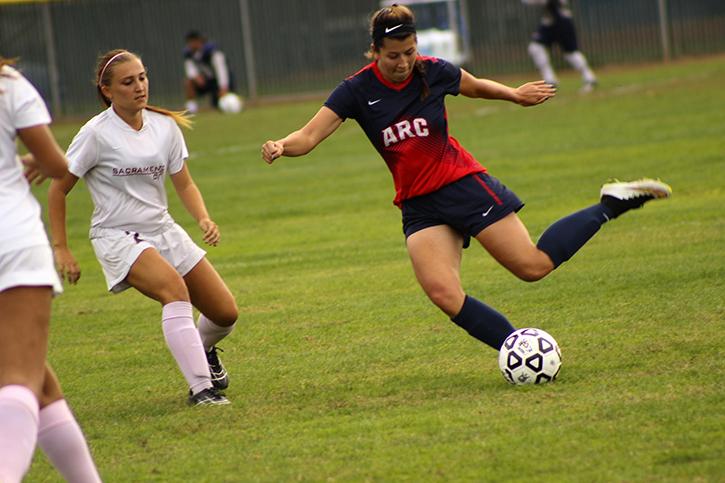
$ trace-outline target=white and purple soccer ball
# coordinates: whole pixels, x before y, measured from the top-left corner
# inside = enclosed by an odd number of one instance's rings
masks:
[[[561,365],[561,351],[555,339],[545,331],[535,328],[523,328],[515,331],[504,340],[499,355],[499,366],[504,377],[509,383],[517,385],[530,384],[539,384],[554,381],[559,373]]]

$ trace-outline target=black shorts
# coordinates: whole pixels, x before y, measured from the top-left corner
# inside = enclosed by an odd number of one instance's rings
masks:
[[[537,31],[533,34],[532,39],[537,42],[549,47],[556,43],[560,45],[561,49],[566,53],[571,53],[577,51],[578,47],[574,24],[571,18],[563,17],[558,19],[551,25],[540,25]]]
[[[418,231],[432,226],[447,225],[459,232],[464,238],[464,248],[469,246],[471,237],[475,237],[485,228],[513,212],[518,212],[524,205],[518,197],[497,179],[485,173],[479,173],[466,176],[429,194],[403,200],[402,205],[403,231],[406,238]]]

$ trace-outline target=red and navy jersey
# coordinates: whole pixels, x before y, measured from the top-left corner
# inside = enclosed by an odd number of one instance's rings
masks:
[[[356,120],[387,164],[393,176],[396,193],[394,202],[398,207],[403,200],[433,192],[472,173],[485,172],[485,168],[449,134],[444,99],[447,94],[458,95],[460,86],[461,70],[444,60],[430,57],[418,57],[425,64],[425,76],[431,93],[422,100],[423,82],[419,74],[414,72],[406,81],[398,84],[387,81],[374,62],[342,82],[331,94],[324,104],[343,119],[351,118]]]

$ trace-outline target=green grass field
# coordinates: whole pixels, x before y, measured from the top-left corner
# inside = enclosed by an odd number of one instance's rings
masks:
[[[69,197],[69,236],[84,275],[55,302],[49,354],[106,481],[723,481],[725,475],[724,363],[725,253],[725,57],[600,71],[601,88],[590,96],[577,95],[578,79],[566,76],[557,99],[529,110],[505,103],[448,98],[451,133],[528,204],[520,214],[535,239],[554,220],[596,201],[600,184],[610,178],[660,177],[673,185],[674,197],[625,216],[607,226],[572,260],[541,282],[529,284],[516,280],[476,245],[465,252],[462,274],[466,290],[507,314],[515,326],[539,326],[556,336],[565,361],[558,382],[540,387],[509,387],[499,372],[495,352],[471,338],[429,303],[416,283],[406,253],[389,173],[355,122],[349,122],[306,158],[283,158],[270,168],[259,159],[260,144],[299,127],[318,109],[321,101],[257,107],[232,118],[210,113],[198,116],[194,130],[187,133],[191,170],[223,235],[222,245],[207,252],[237,298],[242,313],[235,333],[222,344],[224,361],[231,374],[229,407],[188,409],[186,387],[163,341],[159,305],[132,291],[109,296],[86,235],[92,202],[81,183]],[[27,481],[61,481],[44,457],[38,452]],[[199,231],[170,191],[171,214],[200,242]],[[66,147],[79,123],[56,125],[57,136]]]

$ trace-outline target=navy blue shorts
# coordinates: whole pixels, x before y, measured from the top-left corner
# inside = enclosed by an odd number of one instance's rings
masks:
[[[403,231],[406,238],[418,231],[432,226],[449,225],[464,237],[464,248],[469,246],[471,237],[475,237],[485,228],[513,212],[517,212],[525,205],[518,197],[497,179],[485,173],[477,173],[465,177],[428,194],[408,199],[402,202]]]
[[[578,47],[574,24],[570,18],[564,17],[558,19],[551,25],[540,25],[538,29],[533,35],[532,39],[536,42],[540,43],[550,48],[554,44],[559,44],[564,53],[569,53],[577,51]]]

